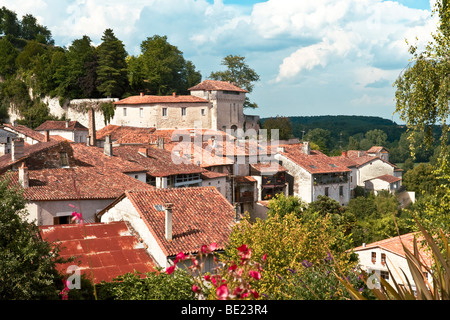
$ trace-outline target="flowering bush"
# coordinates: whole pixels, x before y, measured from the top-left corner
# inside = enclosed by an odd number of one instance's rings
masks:
[[[239,261],[225,261],[219,262],[215,255],[214,260],[218,266],[211,272],[204,273],[204,268],[205,260],[209,255],[213,254],[218,246],[214,243],[209,246],[205,245],[201,247],[197,256],[191,254],[187,255],[181,252],[176,257],[174,261],[174,265],[166,269],[166,273],[171,274],[173,273],[178,263],[189,260],[191,264],[188,268],[192,276],[194,282],[192,286],[192,290],[198,299],[216,299],[220,300],[241,299],[258,299],[261,295],[253,288],[252,284],[261,279],[261,273],[263,270],[263,265],[267,258],[266,254],[261,258],[261,262],[252,261],[252,251],[248,246],[244,244],[237,248],[240,259]]]

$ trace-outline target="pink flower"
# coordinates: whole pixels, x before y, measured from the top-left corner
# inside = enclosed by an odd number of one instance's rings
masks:
[[[226,284],[222,284],[224,285],[219,286],[216,291],[216,294],[219,300],[226,300],[228,296],[229,292],[228,288]]]
[[[263,255],[262,260],[265,261],[267,260],[267,253]]]
[[[175,263],[179,262],[177,261],[182,261],[186,259],[186,255],[182,252],[180,252],[176,257],[175,261],[176,261]]]
[[[166,269],[166,273],[170,275],[171,274],[174,272],[176,266],[174,265],[172,266],[171,266]]]
[[[250,271],[249,273],[251,277],[252,277],[257,280],[260,280],[261,279],[261,275],[260,272],[256,271]]]
[[[238,265],[234,264],[233,265],[229,267],[229,271],[233,271],[236,270],[237,266]]]
[[[72,222],[78,221],[81,224],[83,224],[82,214],[77,212],[73,212],[72,215]]]
[[[205,275],[204,278],[206,281],[210,281],[211,280],[211,276],[209,275]]]
[[[238,251],[242,252],[246,252],[248,249],[247,245],[244,244],[237,248]]]
[[[258,292],[257,292],[254,290],[250,290],[256,300],[259,296]]]
[[[63,290],[59,293],[62,297],[62,300],[68,300],[69,289],[68,286],[69,281],[67,280],[65,281],[64,282],[65,286]]]
[[[198,286],[194,284],[192,287],[193,292],[196,293],[200,292],[201,290],[199,286],[198,288]]]
[[[209,247],[209,249],[211,252],[216,250],[217,248],[217,244],[215,243],[211,243]]]

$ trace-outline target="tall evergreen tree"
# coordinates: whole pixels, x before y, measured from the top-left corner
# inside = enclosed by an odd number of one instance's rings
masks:
[[[122,42],[115,36],[112,29],[106,29],[102,37],[102,43],[97,50],[98,59],[97,78],[99,84],[96,89],[105,96],[110,96],[121,97],[128,85],[127,72],[127,66],[126,61],[127,53]]]

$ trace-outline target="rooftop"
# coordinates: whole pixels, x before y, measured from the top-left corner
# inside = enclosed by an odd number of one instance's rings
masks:
[[[74,256],[76,260],[63,264],[58,264],[58,271],[65,273],[69,265],[78,265],[82,274],[84,274],[89,278],[93,277],[94,283],[99,283],[102,281],[110,281],[120,275],[137,271],[143,273],[155,271],[155,264],[146,250],[138,240],[130,231],[125,222],[113,222],[106,224],[99,223],[85,224],[81,227],[79,224],[67,225],[45,226],[39,227],[42,238],[47,241],[56,245],[61,245],[60,257],[67,259]]]
[[[210,80],[205,80],[195,86],[188,89],[190,91],[204,90],[209,91],[235,91],[240,92],[247,93],[248,91],[237,86],[229,82],[224,81]]]
[[[195,96],[189,95],[173,95],[167,96],[145,95],[140,95],[136,96],[131,96],[113,103],[116,105],[132,105],[149,104],[184,103],[210,103],[206,100]]]
[[[37,131],[57,130],[72,131],[88,131],[88,128],[84,126],[80,123],[77,121],[58,121],[48,120],[43,123],[34,130]]]
[[[129,199],[136,210],[142,218],[162,249],[166,256],[173,256],[180,252],[189,253],[196,253],[202,245],[208,245],[214,242],[217,244],[217,250],[224,250],[232,229],[235,214],[232,206],[220,192],[214,187],[191,187],[190,188],[156,189],[141,191],[126,191],[121,198],[117,199],[116,203],[125,197]],[[157,206],[163,206],[167,203],[173,203],[173,238],[169,242],[165,237],[165,211],[157,211]],[[99,216],[110,207],[115,205],[114,203],[99,213]]]

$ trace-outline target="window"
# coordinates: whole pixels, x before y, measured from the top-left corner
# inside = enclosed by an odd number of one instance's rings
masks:
[[[139,111],[140,117],[143,118],[143,108],[140,108]]]
[[[381,263],[384,265],[386,262],[386,254],[385,253],[381,253]]]
[[[376,263],[376,252],[372,252],[371,255],[371,259],[372,263]]]
[[[186,107],[182,107],[181,110],[181,114],[182,116],[186,116]]]
[[[61,167],[67,167],[69,166],[68,157],[66,152],[61,152],[60,155],[60,163]]]
[[[342,196],[344,195],[344,191],[343,186],[340,186],[339,189],[339,196],[343,197]]]
[[[123,115],[124,117],[127,116],[127,109],[125,108],[123,108]]]
[[[162,108],[162,116],[165,117],[167,116],[167,108]]]
[[[389,272],[385,271],[380,271],[380,277],[385,280],[388,281],[389,281]]]
[[[329,196],[329,187],[325,187],[325,196]]]
[[[201,109],[201,115],[204,116],[205,114],[205,109]]]

